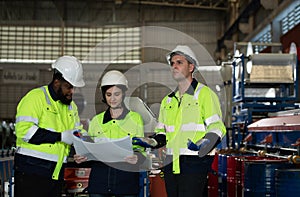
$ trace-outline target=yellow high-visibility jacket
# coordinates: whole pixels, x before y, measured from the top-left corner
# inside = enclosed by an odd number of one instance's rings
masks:
[[[190,87],[180,98],[178,90],[176,90],[167,96],[162,100],[160,110],[158,122],[155,131],[158,134],[165,134],[167,142],[166,146],[168,155],[173,155],[173,173],[178,174],[180,173],[179,159],[179,155],[198,155],[197,151],[192,151],[187,148],[188,139],[192,140],[194,143],[203,138],[207,132],[212,132],[218,135],[222,139],[226,133],[226,128],[222,120],[222,114],[218,97],[210,88],[200,83],[199,84],[194,78]]]
[[[104,161],[97,161],[92,163],[90,176],[89,177],[89,183],[88,192],[91,193],[111,194],[118,195],[131,194],[138,193],[139,189],[139,170],[140,165],[144,162],[145,158],[145,150],[140,147],[134,146],[133,147],[134,152],[137,152],[138,159],[138,163],[133,165],[125,162],[108,163]],[[144,124],[141,115],[133,111],[129,111],[126,107],[120,116],[116,119],[111,118],[110,109],[109,107],[107,110],[97,115],[90,121],[88,134],[96,139],[93,140],[97,141],[97,138],[103,138],[116,139],[123,138],[127,136],[134,137],[144,137]],[[99,150],[99,152],[103,151],[107,150]],[[103,181],[99,181],[100,178]]]
[[[131,138],[134,137],[144,137],[144,124],[141,115],[136,112],[132,111],[129,111],[126,109],[121,116],[117,119],[110,119],[110,117],[105,117],[105,114],[108,114],[108,111],[104,112],[101,113],[95,116],[91,121],[89,125],[89,132],[88,130],[89,135],[94,137],[97,138],[104,138],[117,139],[125,137],[129,135]],[[136,145],[132,147],[135,149]]]
[[[62,142],[58,141],[53,144],[51,143],[32,144],[28,142],[38,129],[41,128],[54,132],[60,133],[67,130],[76,129],[74,128],[82,129],[82,124],[81,126],[76,104],[72,101],[70,105],[63,104],[58,99],[57,101],[53,100],[49,92],[48,86],[42,86],[42,87],[34,89],[27,93],[18,104],[16,118],[16,134],[17,138],[16,142],[17,148],[17,153],[54,162],[57,162],[52,178],[57,181],[62,165],[66,160],[70,150],[70,146]]]

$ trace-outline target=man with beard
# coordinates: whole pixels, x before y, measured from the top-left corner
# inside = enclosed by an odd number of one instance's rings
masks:
[[[73,56],[62,56],[55,61],[52,65],[54,71],[52,80],[50,84],[31,90],[22,98],[17,107],[16,120],[16,130],[17,142],[16,140],[17,149],[14,160],[14,182],[15,186],[14,197],[26,196],[35,197],[61,197],[63,182],[63,168],[70,150],[70,146],[73,141],[73,132],[82,129],[76,104],[72,99],[75,87],[84,87],[82,63]]]

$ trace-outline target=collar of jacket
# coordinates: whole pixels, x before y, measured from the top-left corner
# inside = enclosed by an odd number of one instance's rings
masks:
[[[194,77],[193,79],[190,86],[189,87],[185,93],[192,95],[194,95],[194,93],[197,87],[198,83],[198,82]],[[176,92],[178,91],[178,86],[173,92],[168,95],[168,97],[175,97]]]
[[[59,99],[53,88],[53,83],[51,83],[48,85],[48,89],[51,96],[54,101],[58,101]]]
[[[104,124],[112,120],[112,118],[110,112],[110,106],[105,112],[104,114],[103,123]],[[124,108],[122,114],[116,119],[119,120],[124,119],[129,112],[129,110],[124,106],[123,106]]]

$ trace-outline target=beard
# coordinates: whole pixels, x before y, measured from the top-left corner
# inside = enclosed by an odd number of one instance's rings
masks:
[[[61,87],[58,89],[58,90],[57,94],[58,98],[63,104],[70,105],[70,104],[72,101],[72,96],[71,99],[69,99],[66,97],[67,96],[63,94]]]

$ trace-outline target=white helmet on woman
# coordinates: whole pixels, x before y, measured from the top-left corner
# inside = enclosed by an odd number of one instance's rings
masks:
[[[56,69],[61,73],[63,78],[71,84],[76,87],[82,87],[86,84],[85,83],[83,79],[83,70],[82,65],[78,59],[73,56],[61,56],[63,57],[59,57],[52,65],[52,69]]]
[[[110,70],[112,71],[108,71],[103,77],[101,83],[101,87],[105,86],[114,85],[121,85],[125,86],[128,90],[128,82],[124,74],[119,71],[115,70]]]

